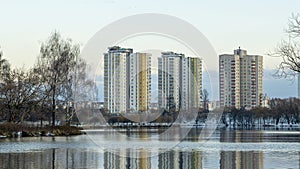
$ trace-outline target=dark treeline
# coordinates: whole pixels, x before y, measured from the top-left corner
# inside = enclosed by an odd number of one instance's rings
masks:
[[[148,123],[146,122],[155,123],[171,123],[175,122],[179,117],[178,116],[180,112],[179,111],[175,111],[169,112],[165,110],[164,111],[150,110],[150,112],[148,112],[148,116],[143,116],[143,120],[140,115],[133,115],[133,117],[128,116],[124,115],[116,114],[111,114],[105,109],[101,109],[100,111],[104,118],[106,122],[110,124],[119,123]]]
[[[69,39],[64,40],[58,32],[54,32],[45,42],[41,44],[40,53],[33,68],[28,69],[12,68],[8,60],[3,58],[4,53],[0,50],[0,121],[18,124],[22,124],[26,121],[40,122],[40,125],[43,126],[43,122],[46,121],[53,126],[60,122],[69,125],[75,117],[74,104],[74,91],[82,97],[87,96],[89,89],[95,86],[93,82],[86,77],[86,62],[79,56],[80,52],[79,45],[75,44]],[[76,90],[76,88],[80,88],[80,90]]]
[[[291,125],[300,123],[300,99],[296,98],[274,98],[269,101],[269,107],[256,107],[250,110],[247,110],[243,108],[239,109],[232,107],[218,108],[214,110],[210,111],[206,109],[201,108],[197,111],[188,112],[170,111],[161,111],[156,119],[151,121],[149,120],[144,120],[153,123],[161,123],[186,122],[191,122],[195,124],[204,124],[208,118],[214,118],[220,122],[218,123],[227,127],[253,127],[257,126],[262,127],[266,127],[276,125]],[[135,122],[120,115],[111,115],[104,110],[101,110],[101,112],[108,123],[130,123]],[[209,116],[210,113],[215,114],[221,114],[221,118],[219,119],[213,115]]]
[[[265,107],[257,107],[250,110],[241,109],[237,109],[233,107],[228,107],[224,108],[222,116],[220,123],[228,127],[245,127],[262,126],[279,125],[286,124],[290,125],[295,124],[300,124],[300,99],[296,98],[286,98],[288,99],[272,98],[269,103],[270,107],[269,108]]]

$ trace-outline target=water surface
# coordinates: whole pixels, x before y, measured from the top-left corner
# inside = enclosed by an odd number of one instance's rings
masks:
[[[4,139],[0,139],[0,168],[133,168],[171,168],[169,169],[178,168],[248,168],[300,168],[300,132],[295,130],[288,130],[284,131],[272,130],[263,131],[257,130],[216,130],[209,140],[203,140],[199,139],[200,129],[192,129],[184,140],[176,139],[181,137],[174,135],[168,138],[162,137],[158,137],[158,131],[144,129],[141,131],[123,131],[117,132],[111,129],[109,130],[96,130],[91,132],[87,135],[68,137],[36,137],[26,138]]]

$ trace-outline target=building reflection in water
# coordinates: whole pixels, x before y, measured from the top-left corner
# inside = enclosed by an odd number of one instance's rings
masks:
[[[92,153],[85,150],[77,151],[79,150],[59,149],[49,149],[38,152],[15,153],[11,153],[5,154],[7,153],[0,154],[0,168],[24,168],[28,169],[41,168],[86,168],[89,166],[99,166],[99,159],[101,159],[104,157],[98,153]]]
[[[202,152],[198,151],[186,152],[181,152],[177,150],[174,150],[165,152],[159,154],[158,163],[158,168],[161,169],[201,169],[202,167]]]
[[[50,149],[33,152],[11,153],[0,153],[0,168],[24,168],[28,169],[35,168],[93,168],[116,169],[123,168],[132,169],[136,169],[140,168],[145,169],[155,168],[164,169],[195,169],[208,168],[235,169],[254,168],[258,169],[266,167],[271,168],[276,168],[279,166],[283,166],[283,168],[292,168],[299,165],[300,152],[272,152],[250,151],[220,151],[181,150],[173,149],[175,150],[165,151],[161,150],[161,153],[157,156],[145,156],[150,155],[148,151],[144,150],[137,151],[132,149],[118,150],[117,152],[105,151],[104,152],[90,149]],[[281,162],[285,160],[285,164]]]
[[[256,132],[246,131],[242,132],[238,131],[221,131],[217,134],[221,137],[218,139],[216,145],[227,146],[218,148],[201,146],[193,148],[177,147],[170,149],[150,149],[144,148],[134,149],[126,147],[118,148],[108,148],[104,150],[85,148],[77,148],[76,145],[65,148],[65,144],[60,145],[61,148],[54,148],[44,149],[37,151],[14,153],[0,153],[0,168],[85,168],[124,169],[148,169],[152,168],[167,169],[195,169],[208,168],[235,169],[254,168],[258,169],[266,167],[269,168],[275,168],[279,167],[286,168],[293,168],[300,165],[299,159],[300,154],[297,148],[294,152],[286,151],[276,151],[265,149],[258,151],[254,151],[250,145],[251,150],[237,149],[232,145],[239,143],[239,147],[250,144],[254,142],[260,142],[261,132]],[[139,135],[140,141],[147,143],[147,132]],[[189,136],[190,143],[198,138]],[[156,151],[157,155],[152,152]],[[158,144],[164,143],[160,141]],[[18,146],[19,143],[14,145]]]
[[[257,169],[264,168],[263,157],[263,152],[261,151],[221,151],[220,154],[221,157],[220,162],[220,168],[225,169],[233,168],[237,169],[242,168],[255,168]],[[262,142],[263,134],[260,132],[254,131],[256,132],[250,131],[252,130],[242,132],[238,130],[234,131],[225,130],[221,130],[220,137],[220,142],[240,143],[257,142]]]
[[[104,152],[104,163],[103,167],[105,168],[114,169],[124,168],[129,169],[141,168],[142,169],[150,169],[151,167],[151,158],[149,155],[147,156],[148,152],[144,150],[136,151],[132,151],[129,149],[125,150],[121,150],[118,152],[114,152],[108,151]]]
[[[128,157],[124,157],[124,155],[113,152],[109,152],[109,151],[104,153],[104,168],[119,169],[117,168],[135,169],[139,168],[144,169],[156,168],[163,169],[202,169],[202,152],[198,151],[190,152],[181,152],[177,150],[173,150],[160,153],[157,157],[155,156],[151,157],[146,151],[134,152],[134,154],[129,148],[126,152],[121,151],[118,153],[126,153]],[[141,157],[145,157],[147,153],[149,157],[143,158],[136,157],[138,155]]]
[[[244,168],[247,169],[253,169],[251,168],[259,169],[264,168],[263,159],[263,152],[257,152],[249,151],[251,152],[245,151],[222,151],[221,153],[220,168],[223,169],[233,169],[231,168],[240,169]]]
[[[238,130],[233,131],[231,130],[221,130],[220,133],[220,142],[230,142],[234,143],[245,142],[253,142],[251,143],[259,142],[263,142],[263,138],[264,138],[263,132],[254,130],[246,130],[242,131]]]
[[[129,169],[141,168],[142,169],[151,169],[151,153],[145,149],[135,149],[123,148],[125,149],[110,150],[106,150],[104,153],[104,163],[103,167],[105,168],[114,169],[124,168]],[[141,129],[138,135],[135,135],[135,137],[139,137],[140,140],[144,140],[147,141],[148,135],[147,130],[143,129]],[[127,136],[130,136],[127,134],[126,132]]]

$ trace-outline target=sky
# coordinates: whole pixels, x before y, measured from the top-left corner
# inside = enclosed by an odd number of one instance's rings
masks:
[[[213,1],[153,0],[149,1],[143,0],[67,0],[63,1],[57,0],[46,1],[34,0],[18,0],[4,1],[0,0],[0,45],[6,59],[15,67],[24,67],[28,68],[33,66],[39,53],[39,48],[42,42],[55,30],[59,31],[64,38],[72,38],[73,42],[81,44],[81,49],[95,33],[105,26],[121,18],[137,14],[148,13],[155,13],[166,14],[177,17],[186,21],[196,27],[209,41],[214,48],[217,54],[232,53],[234,49],[240,47],[247,50],[249,54],[258,54],[264,56],[264,68],[268,74],[264,73],[264,90],[272,97],[283,97],[296,96],[297,91],[296,84],[286,80],[274,79],[270,74],[276,67],[281,60],[278,58],[273,58],[266,55],[277,46],[280,41],[288,37],[284,30],[292,13],[300,12],[300,0],[280,1],[263,0],[243,1],[234,0],[222,1],[211,0]],[[286,89],[286,92],[278,92],[282,88]]]

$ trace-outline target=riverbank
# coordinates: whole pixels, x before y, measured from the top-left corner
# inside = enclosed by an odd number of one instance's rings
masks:
[[[2,123],[4,124],[0,124],[0,138],[15,137],[29,137],[48,136],[64,136],[79,135],[83,134],[82,129],[83,128],[72,126],[59,126],[51,127],[53,126],[38,127],[34,127],[25,125],[21,125],[12,123]]]

